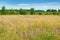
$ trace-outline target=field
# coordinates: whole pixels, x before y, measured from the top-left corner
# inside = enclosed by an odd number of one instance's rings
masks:
[[[0,40],[60,40],[60,16],[56,15],[0,15]]]

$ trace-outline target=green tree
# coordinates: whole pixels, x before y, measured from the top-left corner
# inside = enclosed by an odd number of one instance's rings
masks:
[[[60,12],[60,9],[58,9],[58,12]]]
[[[15,10],[11,10],[11,14],[14,15],[18,15],[18,12],[14,9]]]
[[[51,11],[53,15],[57,15],[57,10],[53,9]]]
[[[60,10],[59,8],[57,14],[60,15]]]
[[[3,15],[7,13],[4,11],[6,11],[5,6],[2,6],[2,13]]]
[[[2,14],[0,9],[0,16]]]
[[[47,9],[46,12],[51,12],[51,10],[49,9]]]
[[[19,8],[19,12],[22,16],[23,13],[24,15],[22,7],[20,10]]]
[[[5,6],[2,6],[2,11],[5,11]]]
[[[35,13],[35,12],[34,8],[31,8],[30,11],[31,11],[31,15],[34,15]]]
[[[51,9],[49,9],[45,12],[49,15],[56,15],[57,14],[57,10]]]
[[[19,12],[21,15],[25,15],[28,14],[27,10],[21,9],[20,8]]]

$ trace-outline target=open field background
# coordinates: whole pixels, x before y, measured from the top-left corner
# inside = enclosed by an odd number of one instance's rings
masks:
[[[0,40],[60,40],[60,16],[54,15],[0,15]]]

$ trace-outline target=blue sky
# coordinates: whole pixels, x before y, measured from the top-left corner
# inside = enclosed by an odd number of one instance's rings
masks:
[[[0,10],[2,6],[6,6],[6,9],[12,9],[10,8],[15,9],[20,9],[18,8],[28,9],[32,8],[45,10],[48,9],[60,9],[60,0],[0,0]]]

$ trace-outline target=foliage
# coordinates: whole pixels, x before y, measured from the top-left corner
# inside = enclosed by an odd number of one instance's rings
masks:
[[[36,10],[33,8],[29,9],[31,10],[25,9],[20,8],[19,10],[15,9],[6,9],[4,5],[2,8],[2,10],[0,10],[0,15],[60,15],[60,9],[57,10],[53,9],[47,9],[46,11],[44,10]]]

